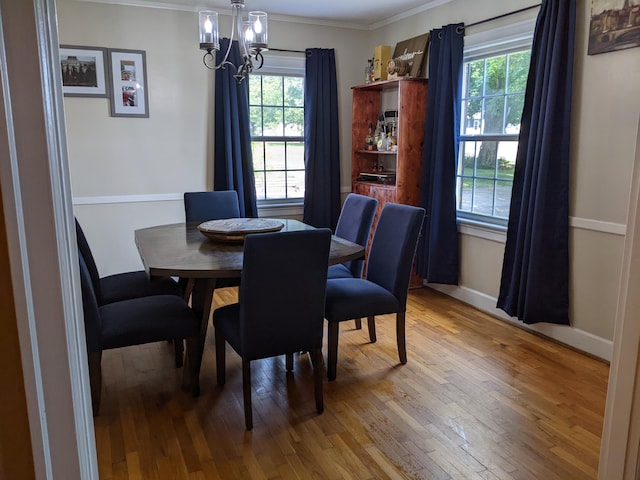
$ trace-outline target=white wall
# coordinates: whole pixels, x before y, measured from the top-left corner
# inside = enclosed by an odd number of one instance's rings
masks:
[[[636,48],[594,56],[586,56],[590,2],[578,1],[575,56],[570,201],[570,253],[571,257],[570,306],[571,327],[560,327],[541,324],[533,329],[605,358],[610,359],[623,249],[626,218],[638,115],[640,108],[640,49]],[[495,307],[499,286],[505,238],[480,238],[475,230],[464,226],[461,241],[461,283],[459,287],[435,287],[506,319],[506,314]],[[494,1],[474,2],[454,0],[437,8],[413,15],[370,33],[370,48],[377,44],[391,45],[446,24],[462,22],[468,24],[531,5],[529,0],[505,2]],[[468,34],[537,16],[537,9],[468,29]]]
[[[107,99],[65,98],[69,152],[76,213],[86,230],[102,275],[141,267],[133,244],[133,229],[160,222],[182,221],[181,192],[211,187],[211,172],[207,159],[211,150],[212,88],[213,74],[201,65],[201,51],[197,49],[197,12],[105,5],[74,0],[58,0],[61,43],[147,50],[150,119],[113,118],[109,116]],[[603,358],[610,358],[640,98],[640,48],[612,52],[595,56],[586,56],[590,2],[578,1],[573,112],[571,182],[571,328],[543,324],[532,328]],[[507,6],[499,0],[482,1],[451,0],[438,7],[410,15],[372,31],[356,30],[288,21],[282,18],[270,18],[270,46],[300,50],[308,47],[336,48],[340,104],[342,176],[343,192],[350,189],[351,86],[362,83],[364,66],[376,44],[391,45],[449,23],[465,22],[467,24],[531,5],[529,0],[512,0]],[[508,317],[496,308],[505,235],[486,234],[465,226],[461,241],[461,286],[441,289],[498,316]],[[469,34],[537,16],[537,9],[468,29]],[[147,195],[147,197],[124,197],[125,203],[111,204],[118,196]],[[94,205],[91,202],[106,195],[106,203]]]

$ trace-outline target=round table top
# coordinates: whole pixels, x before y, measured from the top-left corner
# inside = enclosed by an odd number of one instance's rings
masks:
[[[145,268],[151,276],[176,276],[194,278],[240,277],[243,264],[243,242],[220,242],[207,239],[197,227],[198,223],[179,223],[139,229],[135,231],[135,242]],[[333,235],[330,249],[329,264],[335,264],[364,257],[365,249],[361,246]],[[284,224],[283,231],[305,230],[315,228],[296,220],[282,218],[277,220]]]

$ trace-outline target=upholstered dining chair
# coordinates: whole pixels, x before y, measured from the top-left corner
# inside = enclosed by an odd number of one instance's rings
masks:
[[[85,260],[92,282],[99,306],[119,301],[155,295],[174,295],[182,297],[184,293],[182,286],[170,277],[154,277],[150,278],[144,270],[124,272],[103,277],[100,277],[92,252],[83,230],[75,218],[76,234],[78,248]],[[182,367],[183,363],[184,348],[181,342],[176,342],[175,354],[175,361],[176,367]]]
[[[239,217],[240,213],[238,196],[236,190],[223,190],[219,191],[185,192],[184,198],[185,217],[187,222],[203,222],[211,220],[219,220]],[[216,288],[237,287],[240,283],[239,278],[221,278],[216,280]],[[184,292],[184,298],[188,301],[193,289],[193,279],[180,279],[179,283]]]
[[[103,350],[173,339],[187,339],[187,348],[190,386],[193,396],[199,395],[198,366],[198,350],[200,327],[200,320],[179,295],[155,295],[118,301],[103,305],[99,305],[89,270],[82,253],[78,251],[83,308],[93,411],[96,416],[99,412],[102,386],[101,358]]]
[[[334,235],[366,247],[369,241],[372,226],[378,203],[377,199],[360,194],[350,193],[346,198],[341,210]],[[361,278],[364,267],[364,259],[358,259],[335,265],[330,266],[328,272],[328,278]],[[361,318],[356,318],[355,323],[356,329],[361,329]]]
[[[200,223],[212,220],[220,220],[240,217],[240,211],[238,195],[235,190],[219,190],[217,191],[207,191],[185,192],[183,196],[186,222],[195,222]],[[194,279],[190,278],[180,278],[178,282],[183,292],[183,297],[187,302],[191,297],[194,286]],[[240,283],[240,278],[220,278],[216,280],[216,288],[238,287]],[[176,358],[182,356],[183,342],[175,342]]]
[[[323,315],[331,232],[328,228],[311,230],[248,235],[245,239],[242,278],[239,293],[239,302],[216,309],[213,315],[215,335],[217,381],[220,386],[225,384],[225,344],[229,343],[242,359],[244,412],[246,429],[251,430],[253,426],[251,395],[251,361],[286,354],[286,370],[291,371],[293,367],[293,354],[302,351],[310,353],[314,376],[314,385],[316,409],[318,413],[323,413],[322,364]]]
[[[350,193],[346,198],[341,210],[335,231],[335,235],[365,247],[367,246],[378,202],[375,198],[353,193]],[[364,259],[358,259],[335,265],[330,266],[328,272],[328,278],[359,278],[363,275]]]
[[[336,278],[327,280],[325,316],[328,322],[328,334],[327,375],[329,380],[336,380],[339,323],[347,320],[367,317],[369,333],[371,343],[376,342],[375,316],[396,313],[396,331],[399,359],[402,364],[406,363],[405,314],[408,291],[413,260],[425,213],[423,208],[392,203],[386,203],[382,210],[372,240],[364,278]]]

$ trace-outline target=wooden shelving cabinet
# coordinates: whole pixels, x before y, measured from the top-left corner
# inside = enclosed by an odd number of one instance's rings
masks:
[[[352,87],[353,94],[352,109],[352,191],[377,198],[381,204],[379,210],[386,201],[414,205],[420,205],[420,185],[422,174],[422,156],[424,127],[426,111],[427,80],[419,78],[401,78]],[[393,152],[365,151],[365,141],[370,123],[375,125],[378,117],[382,112],[382,92],[397,92],[397,151]],[[358,180],[363,172],[374,173],[373,167],[381,161],[390,172],[395,171],[395,184],[385,184],[379,181],[368,181]]]
[[[379,202],[372,232],[375,228],[378,216],[385,203],[390,202],[420,206],[420,185],[422,178],[422,157],[427,95],[427,80],[420,78],[400,78],[352,87],[352,192],[376,198]],[[365,142],[371,124],[375,124],[383,108],[382,96],[386,102],[391,98],[397,111],[397,148],[395,152],[365,150]],[[385,167],[386,173],[395,173],[395,183],[384,183],[380,181],[363,180],[363,173],[376,173],[373,166],[382,163]],[[414,275],[412,286],[421,285],[421,280]]]

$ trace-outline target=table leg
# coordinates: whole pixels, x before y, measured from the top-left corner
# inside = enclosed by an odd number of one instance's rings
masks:
[[[216,282],[216,278],[197,278],[195,280],[191,297],[191,306],[195,313],[201,320],[201,325],[199,338],[197,355],[194,355],[197,363],[194,376],[196,381],[198,381],[205,344],[206,336],[211,310]],[[183,369],[183,380],[182,385],[184,390],[191,390],[191,381],[189,373],[190,372],[189,357],[185,355],[185,363]]]

